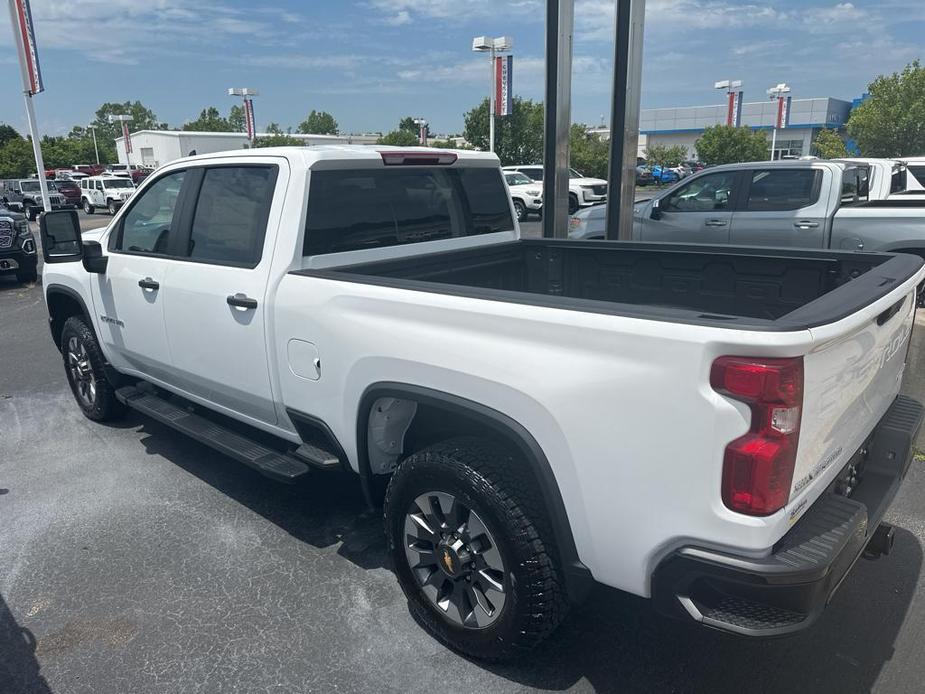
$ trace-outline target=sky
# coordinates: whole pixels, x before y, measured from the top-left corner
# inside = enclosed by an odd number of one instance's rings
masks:
[[[261,91],[255,102],[258,129],[271,120],[294,128],[311,109],[330,111],[344,132],[390,131],[405,114],[429,119],[433,133],[461,133],[464,113],[487,95],[490,75],[487,56],[470,52],[472,37],[509,35],[514,41],[514,92],[529,99],[543,98],[544,0],[31,0],[46,91],[34,99],[41,132],[64,135],[74,124],[86,124],[103,101],[140,100],[174,128],[196,117],[203,107],[216,105],[224,114],[236,100],[226,95],[228,87],[251,87]],[[861,94],[875,75],[897,71],[914,58],[925,58],[925,0],[896,0],[840,2],[829,0],[647,0],[642,97],[643,107],[703,105],[722,101],[712,84],[721,79],[743,79],[746,101],[765,99],[765,89],[782,81],[791,84],[794,98],[830,96],[849,100]],[[575,0],[573,121],[598,125],[610,112],[614,0]],[[0,11],[0,86],[9,98],[0,100],[0,120],[25,131],[20,77],[7,13]]]

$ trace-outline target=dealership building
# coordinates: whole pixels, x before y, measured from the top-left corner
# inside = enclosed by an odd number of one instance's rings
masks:
[[[692,160],[696,158],[695,143],[707,127],[726,124],[728,111],[727,104],[709,106],[645,109],[640,113],[640,134],[645,137],[647,146],[655,144],[672,146],[679,145],[686,147]],[[790,126],[778,130],[774,158],[806,156],[812,154],[811,145],[816,134],[823,129],[842,129],[847,122],[849,114],[855,102],[823,97],[819,98],[791,99]],[[742,104],[741,125],[757,130],[767,130],[770,150],[771,132],[776,121],[778,106],[777,99]]]
[[[129,134],[132,152],[127,154],[124,138],[119,136],[115,141],[119,162],[144,165],[154,168],[164,165],[174,160],[194,154],[204,154],[242,149],[249,145],[249,141],[245,133],[156,130],[142,130]],[[306,145],[337,144],[376,144],[379,134],[363,135],[313,135],[293,134],[289,136],[302,141]],[[260,133],[256,137],[267,137],[271,134]]]

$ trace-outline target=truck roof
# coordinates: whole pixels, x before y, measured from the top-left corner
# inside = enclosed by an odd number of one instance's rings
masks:
[[[402,147],[382,145],[367,145],[327,144],[325,145],[293,146],[244,149],[198,155],[177,160],[171,164],[182,162],[186,163],[219,158],[256,158],[270,156],[282,156],[293,162],[300,162],[309,168],[318,161],[381,161],[381,153],[386,152],[420,153],[425,154],[454,153],[460,162],[488,162],[497,166],[500,162],[494,153],[471,150],[438,149],[430,147]]]

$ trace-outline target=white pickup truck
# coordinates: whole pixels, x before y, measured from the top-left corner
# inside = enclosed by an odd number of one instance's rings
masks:
[[[221,153],[175,161],[152,174],[106,229],[79,234],[75,212],[50,212],[41,219],[45,290],[51,330],[78,406],[93,421],[116,418],[127,405],[281,481],[343,469],[357,476],[371,504],[384,500],[385,525],[395,571],[413,610],[438,639],[474,657],[496,659],[512,656],[549,635],[595,581],[650,599],[665,613],[742,635],[782,635],[812,625],[858,556],[887,554],[893,534],[882,518],[912,460],[911,443],[922,422],[922,405],[899,394],[915,309],[915,287],[925,278],[922,257],[892,254],[521,239],[496,157],[486,153],[333,146]]]

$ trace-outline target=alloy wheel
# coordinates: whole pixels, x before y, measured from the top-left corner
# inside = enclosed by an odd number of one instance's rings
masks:
[[[96,398],[97,386],[95,377],[89,356],[84,345],[75,335],[68,340],[67,351],[67,366],[75,392],[80,401],[87,407],[93,408]]]

